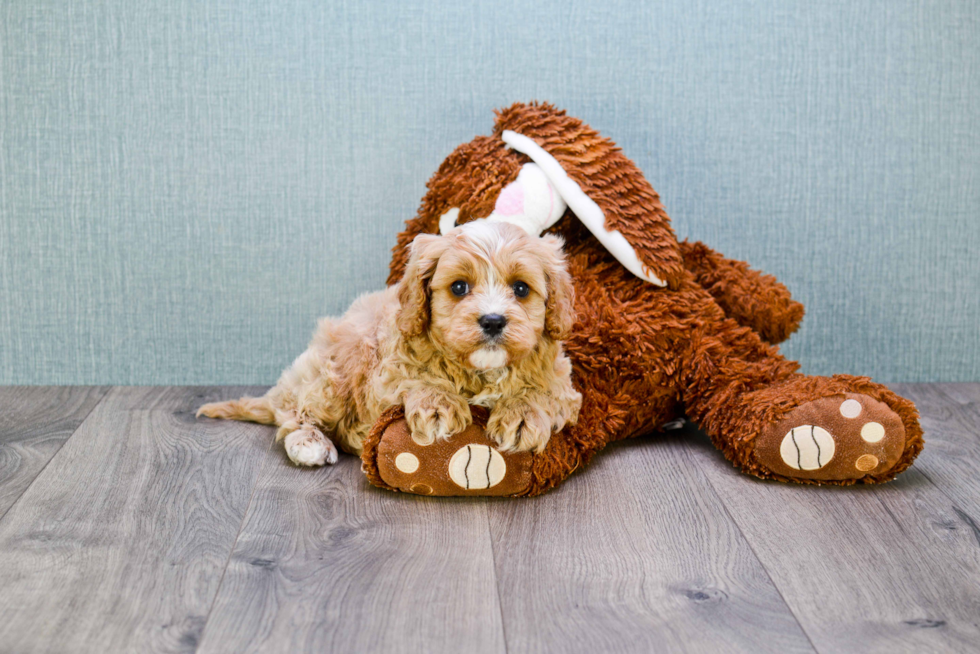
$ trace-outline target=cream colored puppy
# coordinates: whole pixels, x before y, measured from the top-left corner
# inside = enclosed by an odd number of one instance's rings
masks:
[[[471,422],[470,404],[484,406],[492,410],[486,431],[506,450],[542,451],[553,432],[576,422],[582,399],[570,382],[571,366],[560,342],[573,326],[573,289],[557,236],[532,237],[516,225],[479,221],[470,222],[441,236],[421,235],[415,239],[404,278],[396,286],[358,298],[342,318],[322,318],[307,350],[297,358],[265,396],[203,405],[197,415],[278,425],[277,441],[284,440],[289,458],[297,464],[310,466],[337,462],[335,443],[350,453],[359,454],[366,436],[383,410],[402,404],[414,439],[424,445],[464,430]]]

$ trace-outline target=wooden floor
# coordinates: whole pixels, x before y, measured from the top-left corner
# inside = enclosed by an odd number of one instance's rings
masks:
[[[0,388],[0,652],[606,652],[623,651],[762,652],[966,652],[980,649],[980,384],[893,386],[919,404],[928,445],[914,467],[894,482],[880,487],[818,488],[763,482],[737,473],[696,430],[673,432],[614,446],[555,491],[536,499],[437,499],[389,493],[369,486],[353,456],[322,470],[297,469],[273,446],[271,427],[194,419],[193,410],[203,402],[263,390],[254,388]]]

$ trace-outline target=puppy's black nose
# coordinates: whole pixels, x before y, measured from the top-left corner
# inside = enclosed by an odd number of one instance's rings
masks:
[[[482,316],[478,319],[478,323],[485,334],[489,336],[498,336],[503,330],[508,320],[504,316],[497,314],[488,314]]]

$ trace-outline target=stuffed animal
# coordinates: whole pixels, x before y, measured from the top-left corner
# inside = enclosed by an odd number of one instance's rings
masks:
[[[575,290],[576,323],[564,344],[584,403],[577,423],[555,434],[540,454],[501,452],[483,432],[487,411],[474,407],[474,425],[445,441],[422,447],[411,439],[400,406],[388,411],[377,421],[362,451],[363,468],[372,483],[383,488],[427,495],[536,495],[556,486],[611,442],[649,433],[684,416],[702,428],[726,458],[749,475],[789,482],[842,485],[886,482],[909,467],[924,445],[915,406],[866,376],[805,376],[774,347],[798,328],[804,310],[775,279],[728,259],[700,243],[678,242],[656,192],[614,143],[580,121],[548,104],[516,104],[497,113],[493,133],[457,147],[431,179],[416,218],[408,221],[393,251],[389,283],[397,282],[404,273],[411,243],[418,234],[443,232],[459,224],[481,219],[510,221],[535,234],[552,233],[562,236]]]

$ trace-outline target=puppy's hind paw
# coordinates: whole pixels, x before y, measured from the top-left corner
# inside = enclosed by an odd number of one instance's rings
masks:
[[[338,451],[332,442],[318,430],[310,426],[304,426],[299,429],[290,433],[285,438],[284,444],[287,454],[291,461],[300,466],[321,466],[325,464],[335,464],[338,460]]]

